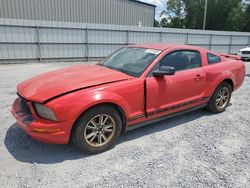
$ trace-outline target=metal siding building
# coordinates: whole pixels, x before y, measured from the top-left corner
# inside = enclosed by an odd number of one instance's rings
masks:
[[[37,20],[54,21],[71,22],[94,23],[106,24],[127,25],[137,25],[141,24],[143,26],[153,26],[155,13],[155,6],[150,4],[145,3],[134,0],[0,0],[0,18],[20,19]]]

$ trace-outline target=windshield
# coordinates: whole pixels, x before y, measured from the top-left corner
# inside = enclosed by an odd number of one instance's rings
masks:
[[[116,70],[135,77],[140,77],[141,75],[145,70],[157,56],[161,51],[152,49],[138,48],[130,48],[126,47],[120,49],[109,56],[102,62],[102,65],[109,68]]]

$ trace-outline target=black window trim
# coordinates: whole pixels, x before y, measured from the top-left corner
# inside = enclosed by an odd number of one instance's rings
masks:
[[[221,62],[221,57],[213,53],[209,52],[207,52],[207,64],[210,65],[216,64]],[[219,61],[214,63],[209,63],[208,55],[210,54],[213,55],[219,58]]]
[[[160,61],[164,58],[169,54],[176,52],[183,51],[188,51],[195,52],[199,53],[200,57],[200,62],[201,62],[199,67],[197,67],[189,69],[185,69],[176,71],[176,72],[185,71],[198,68],[202,67],[203,61],[202,63],[202,59],[201,52],[199,50],[191,49],[178,49],[180,50],[175,50],[171,51],[162,57],[155,65],[150,71],[147,75],[146,77],[151,77],[153,76],[148,75],[152,73],[152,71],[157,64],[161,62]]]

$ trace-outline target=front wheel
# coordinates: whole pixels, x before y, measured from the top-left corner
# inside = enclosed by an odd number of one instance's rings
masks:
[[[92,109],[88,111],[79,118],[74,127],[72,137],[74,144],[81,150],[87,153],[99,153],[108,150],[115,142],[119,136],[121,131],[122,123],[121,119],[117,111],[111,107],[107,106],[100,106]]]
[[[207,106],[207,109],[212,112],[215,113],[219,113],[224,111],[228,105],[230,101],[231,97],[232,89],[231,85],[227,82],[222,82],[216,89],[211,98]]]

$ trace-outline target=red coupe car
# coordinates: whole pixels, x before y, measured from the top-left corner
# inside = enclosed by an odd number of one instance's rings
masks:
[[[72,140],[77,147],[85,152],[92,153],[102,152],[108,149],[114,144],[121,133],[148,124],[189,111],[205,107],[213,113],[219,113],[225,110],[230,100],[231,93],[242,85],[245,75],[245,67],[242,61],[238,60],[237,56],[223,55],[198,47],[181,45],[155,44],[144,44],[140,45],[132,45],[121,48],[96,65],[90,65],[84,64],[61,69],[36,76],[17,85],[17,93],[19,97],[15,101],[11,110],[19,126],[34,139],[45,142],[65,144]]]

